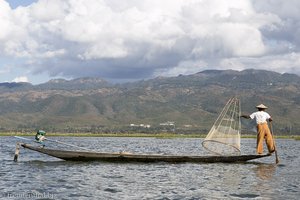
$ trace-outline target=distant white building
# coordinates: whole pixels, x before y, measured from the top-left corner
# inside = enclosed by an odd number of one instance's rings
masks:
[[[148,124],[132,124],[134,123],[130,124],[130,127],[138,127],[145,128],[149,128],[152,126]]]
[[[175,122],[167,121],[168,122],[160,123],[161,126],[174,126],[175,124]]]
[[[185,124],[184,127],[187,128],[191,128],[193,126],[189,124]]]

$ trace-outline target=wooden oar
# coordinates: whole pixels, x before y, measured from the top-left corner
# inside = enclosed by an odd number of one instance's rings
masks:
[[[78,146],[62,142],[56,140],[48,139],[50,138],[45,138],[45,140],[52,142],[54,142],[65,145],[74,147],[82,149],[89,151],[93,151],[92,150]],[[30,141],[34,141],[33,140],[26,138],[18,136],[13,136],[16,138]]]
[[[275,161],[277,165],[279,162],[279,158],[277,153],[277,149],[275,143],[274,132],[273,131],[272,122],[270,122],[271,135],[272,135],[273,140],[273,144],[275,152],[276,161]]]
[[[26,138],[18,136],[13,136],[16,138],[25,140],[32,141],[31,139]]]
[[[82,149],[89,151],[93,151],[92,150],[82,147],[70,144],[62,142],[56,140],[48,139],[50,138],[45,138],[45,140],[52,142],[54,142],[65,145],[74,147]]]

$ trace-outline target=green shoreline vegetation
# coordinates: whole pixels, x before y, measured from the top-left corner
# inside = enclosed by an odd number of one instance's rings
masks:
[[[48,138],[49,137],[144,137],[159,138],[164,139],[171,138],[169,139],[176,138],[205,138],[207,134],[186,134],[166,133],[157,133],[153,134],[147,133],[47,133]],[[11,132],[0,132],[0,136],[35,136],[35,133],[31,133]],[[300,135],[278,135],[274,137],[277,139],[291,139],[300,140]],[[256,138],[256,135],[242,135],[241,138]]]

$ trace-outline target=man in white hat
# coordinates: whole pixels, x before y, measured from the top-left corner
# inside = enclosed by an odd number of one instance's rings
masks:
[[[271,116],[266,112],[265,111],[268,107],[262,104],[259,105],[255,107],[259,110],[258,111],[253,113],[250,115],[244,115],[240,116],[249,119],[254,119],[256,120],[257,128],[257,150],[256,148],[257,154],[263,154],[263,142],[264,138],[266,140],[266,144],[270,155],[272,153],[275,151],[273,139],[272,135],[268,126],[268,125],[267,121],[271,122],[272,120]]]

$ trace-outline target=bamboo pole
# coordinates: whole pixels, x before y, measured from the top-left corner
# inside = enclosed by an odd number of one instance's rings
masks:
[[[17,162],[18,161],[18,157],[20,152],[20,147],[22,143],[17,142],[19,143],[16,144],[16,148],[14,158],[14,162]]]
[[[277,148],[275,142],[274,132],[273,129],[272,122],[270,122],[271,133],[273,141],[274,151],[275,149],[275,163],[278,164],[279,162],[279,158],[277,152]]]

